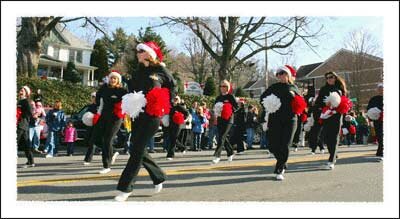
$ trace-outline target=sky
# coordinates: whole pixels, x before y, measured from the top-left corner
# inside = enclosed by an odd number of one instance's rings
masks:
[[[381,46],[379,47],[383,49],[383,17],[375,16],[317,16],[309,18],[313,19],[313,24],[310,28],[315,29],[323,25],[322,35],[313,41],[316,46],[313,51],[300,40],[296,41],[292,47],[295,54],[291,57],[283,56],[272,51],[268,51],[268,67],[273,69],[285,64],[292,64],[297,67],[318,62],[322,62],[327,59],[344,46],[345,41],[351,31],[363,29],[372,35]],[[138,32],[141,27],[154,26],[158,25],[162,20],[158,17],[104,17],[107,21],[109,33],[119,27],[123,28],[128,35],[131,34],[138,35]],[[180,52],[185,52],[183,45],[189,35],[190,31],[188,30],[185,31],[180,28],[172,28],[165,26],[153,29],[164,39],[168,47]],[[74,22],[68,24],[67,28],[75,34],[93,45],[96,38],[102,37],[101,32],[95,35],[94,32],[80,27],[81,22]],[[265,62],[264,53],[262,52],[255,56],[253,61],[258,61],[259,66],[263,66]],[[380,50],[375,55],[382,57],[384,52]],[[288,61],[291,63],[284,63]]]

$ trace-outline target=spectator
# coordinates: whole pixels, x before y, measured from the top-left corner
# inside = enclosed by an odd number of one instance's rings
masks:
[[[205,150],[207,148],[208,142],[209,123],[210,117],[211,117],[209,109],[208,110],[206,102],[202,102],[200,106],[203,108],[203,112],[207,122],[204,125],[203,123],[204,131],[201,137],[201,149]]]
[[[66,120],[64,112],[62,109],[62,104],[60,100],[57,100],[54,105],[54,108],[47,113],[46,117],[46,121],[48,128],[48,134],[46,143],[44,153],[47,153],[46,158],[50,158],[57,155],[57,152],[59,144],[59,137],[63,130],[64,129]]]
[[[40,132],[43,130],[44,126],[44,122],[46,115],[46,114],[41,102],[37,102],[31,101],[32,113],[33,117],[30,123],[29,134],[29,138],[34,152],[41,153],[39,150],[40,142]]]
[[[210,119],[208,123],[209,123],[208,141],[208,149],[213,149],[214,145],[214,141],[215,137],[217,137],[218,132],[217,125],[217,117],[214,111],[212,110],[210,110]]]
[[[203,108],[200,106],[198,106],[195,113],[192,114],[192,129],[194,137],[193,139],[194,151],[201,151],[200,145],[201,141],[201,135],[204,131],[203,123],[204,124],[206,123],[206,119],[203,112]]]
[[[73,121],[69,121],[67,124],[66,128],[65,128],[63,133],[64,135],[64,142],[68,143],[67,144],[67,156],[72,156],[74,152],[74,143],[77,139],[77,131],[72,122]]]
[[[256,107],[252,106],[254,105],[249,105],[247,110],[245,124],[247,137],[246,141],[247,145],[247,149],[249,150],[253,149],[253,141],[255,129],[257,125],[257,120]]]

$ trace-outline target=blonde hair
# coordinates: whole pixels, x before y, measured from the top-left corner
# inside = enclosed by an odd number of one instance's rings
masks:
[[[227,86],[227,90],[229,93],[230,89],[230,85],[231,86],[229,81],[225,79],[226,80],[221,81],[220,85],[226,85]]]

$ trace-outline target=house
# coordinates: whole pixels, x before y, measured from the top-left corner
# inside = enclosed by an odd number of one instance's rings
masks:
[[[253,98],[258,99],[261,95],[266,89],[266,77],[265,74],[262,78],[255,80],[249,81],[243,88],[243,90],[247,92],[251,98]],[[271,72],[268,76],[268,85],[270,85],[276,82],[277,81],[273,74]]]
[[[48,37],[44,39],[42,50],[40,57],[38,69],[38,76],[43,77],[63,79],[64,72],[66,69],[68,62],[74,62],[76,69],[80,74],[82,79],[82,84],[89,86],[97,86],[97,82],[94,78],[94,71],[98,68],[90,65],[90,59],[93,47],[86,42],[76,37],[69,31],[60,25],[57,25],[50,33]]]
[[[326,82],[324,75],[326,72],[333,71],[345,79],[347,86],[349,98],[355,103],[361,107],[365,108],[370,98],[376,94],[376,85],[383,82],[383,58],[378,57],[367,54],[358,54],[346,49],[341,49],[334,54],[322,63],[316,63],[299,67],[298,71],[298,75],[296,79],[296,83],[311,84],[315,88],[315,92],[318,93],[319,88],[323,86]]]

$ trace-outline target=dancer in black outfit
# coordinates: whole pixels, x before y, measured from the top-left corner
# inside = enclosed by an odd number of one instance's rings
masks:
[[[383,84],[381,83],[379,84],[378,85],[378,95],[375,96],[370,99],[368,103],[367,110],[369,110],[376,107],[377,108],[382,112],[378,118],[379,119],[372,118],[377,138],[378,144],[378,148],[376,152],[376,156],[378,156],[382,161],[383,159],[383,151],[384,147],[383,142]]]
[[[182,124],[184,124],[184,120],[186,120],[189,114],[188,110],[186,110],[186,108],[181,105],[180,98],[179,96],[176,96],[174,100],[174,105],[171,110],[170,114],[169,131],[170,146],[168,147],[167,160],[173,160],[175,153],[175,148],[178,147],[178,149],[183,153],[187,152],[186,151],[186,146],[179,141],[178,137],[182,129]],[[182,123],[175,123],[178,122],[173,120],[175,113],[180,113],[184,116],[183,117]]]
[[[314,155],[316,151],[317,147],[319,147],[321,155],[325,153],[323,138],[323,132],[322,125],[319,121],[321,113],[321,109],[320,109],[316,106],[314,101],[312,101],[310,109],[311,116],[313,116],[314,123],[311,128],[309,135],[308,142],[309,142],[309,146],[311,149],[311,154]]]
[[[145,112],[141,112],[137,118],[133,118],[132,129],[131,146],[130,157],[120,177],[117,188],[120,192],[115,198],[116,201],[126,201],[128,197],[132,194],[134,184],[137,179],[138,172],[143,165],[148,172],[155,186],[155,194],[161,191],[163,183],[166,179],[166,175],[162,170],[155,162],[147,152],[145,147],[150,138],[152,138],[157,131],[160,124],[160,117],[163,115],[154,115],[150,111],[155,109],[148,109],[149,102],[147,102]],[[139,70],[133,75],[129,85],[129,92],[137,92],[141,91],[146,95],[146,99],[152,91],[162,88],[167,89],[170,96],[170,100],[165,100],[166,96],[158,96],[157,100],[168,102],[169,111],[175,95],[175,82],[171,75],[164,66],[162,62],[162,55],[160,47],[154,42],[139,43],[136,49],[139,65]],[[166,110],[163,105],[163,110]]]
[[[328,149],[329,153],[329,159],[326,165],[326,169],[333,170],[336,162],[337,154],[337,148],[339,141],[339,137],[340,129],[342,125],[342,114],[338,113],[334,113],[328,118],[323,120],[322,124],[323,128],[323,142],[327,144]],[[331,92],[336,92],[340,96],[344,96],[347,94],[346,85],[343,79],[334,72],[329,72],[324,75],[327,81],[325,85],[320,88],[318,96],[315,102],[315,107],[322,111],[324,107],[330,107],[329,102],[328,105],[323,101],[330,95]]]
[[[272,85],[261,95],[260,102],[262,103],[264,98],[272,94],[276,96],[280,99],[281,105],[277,111],[269,114],[268,121],[268,132],[269,150],[273,154],[277,161],[274,172],[277,180],[282,180],[284,179],[283,175],[287,166],[287,162],[289,155],[289,148],[292,144],[297,125],[297,115],[292,112],[291,102],[295,95],[300,95],[297,87],[293,82],[296,72],[292,67],[285,65],[285,66],[277,70],[276,75],[279,80],[279,82]]]
[[[84,141],[86,145],[88,145],[87,151],[85,155],[84,162],[83,164],[86,165],[90,165],[90,163],[92,160],[95,150],[95,145],[97,146],[101,146],[102,144],[100,141],[101,138],[95,138],[97,142],[92,143],[94,144],[89,144],[91,140],[92,137],[95,124],[91,125],[93,126],[87,126],[86,128],[85,137]],[[87,105],[88,109],[87,112],[93,113],[94,115],[97,114],[96,94],[96,92],[93,92],[91,95],[91,103]]]
[[[31,92],[30,88],[24,85],[19,91],[19,99],[17,103],[17,144],[18,148],[22,148],[24,151],[27,159],[27,163],[22,168],[34,167],[35,166],[32,149],[33,150],[30,144],[29,135],[29,125],[32,119],[33,121],[32,109],[30,103],[30,99],[29,99]]]
[[[226,80],[221,82],[220,88],[221,94],[216,98],[215,103],[223,103],[224,105],[223,109],[220,116],[219,115],[217,119],[218,135],[218,143],[214,155],[214,159],[211,161],[215,164],[220,161],[221,153],[223,146],[227,152],[228,160],[230,162],[233,160],[234,152],[232,147],[229,141],[228,136],[230,130],[234,122],[234,112],[238,110],[238,105],[236,101],[234,96],[229,92],[231,88],[230,83]]]

